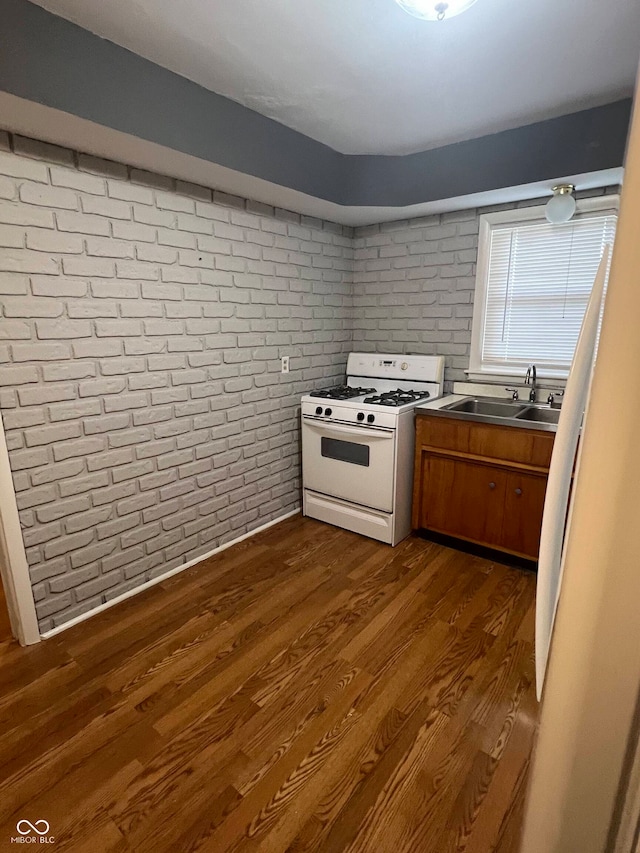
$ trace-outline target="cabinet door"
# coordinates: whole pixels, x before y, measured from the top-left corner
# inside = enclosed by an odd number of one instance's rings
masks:
[[[507,475],[504,471],[494,467],[428,453],[423,456],[423,481],[421,521],[422,527],[482,544],[497,546],[500,542]]]
[[[543,509],[547,482],[546,476],[541,476],[511,472],[507,474],[503,524],[501,538],[501,543],[504,548],[533,559],[538,558]]]

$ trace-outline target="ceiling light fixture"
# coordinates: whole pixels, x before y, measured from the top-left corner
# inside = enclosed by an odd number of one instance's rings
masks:
[[[405,11],[414,16],[426,20],[441,21],[458,15],[470,8],[477,0],[395,0]]]
[[[576,201],[574,196],[575,188],[574,184],[563,184],[552,187],[553,195],[546,205],[545,210],[546,219],[553,224],[560,224],[568,222],[574,215],[576,208]]]

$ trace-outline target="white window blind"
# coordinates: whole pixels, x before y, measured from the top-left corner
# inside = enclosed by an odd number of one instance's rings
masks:
[[[614,241],[617,217],[614,211],[609,211],[580,216],[565,224],[555,225],[539,220],[510,223],[489,223],[485,231],[485,259],[484,270],[479,264],[476,296],[480,299],[483,317],[474,316],[474,324],[481,322],[481,334],[474,337],[476,351],[472,353],[471,370],[499,374],[519,373],[533,362],[545,376],[566,376],[571,363],[582,321],[604,246]]]

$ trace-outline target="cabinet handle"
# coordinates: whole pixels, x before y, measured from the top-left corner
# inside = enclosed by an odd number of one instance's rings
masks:
[[[496,486],[495,482],[490,482],[489,484],[489,488],[493,490]]]
[[[515,490],[515,494],[517,495],[521,495],[522,493],[522,489],[520,488],[516,488]]]

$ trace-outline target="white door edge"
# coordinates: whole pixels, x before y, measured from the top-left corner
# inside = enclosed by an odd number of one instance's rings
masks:
[[[13,634],[23,646],[40,642],[40,635],[24,543],[22,536],[17,504],[2,418],[0,413],[0,574],[7,604]]]

